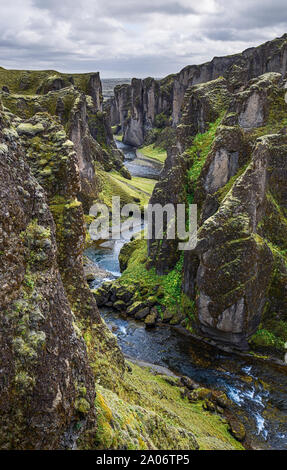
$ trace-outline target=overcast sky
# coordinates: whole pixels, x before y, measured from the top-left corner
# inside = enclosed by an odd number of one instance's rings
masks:
[[[114,0],[0,0],[0,66],[9,68],[56,69],[65,72],[77,72],[100,71],[102,78],[116,77],[147,76],[161,77],[178,71],[186,65],[203,63],[214,57],[238,52],[284,34],[287,30],[286,0]]]

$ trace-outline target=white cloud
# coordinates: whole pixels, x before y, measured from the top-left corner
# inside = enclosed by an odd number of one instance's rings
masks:
[[[144,0],[50,0],[14,0],[8,4],[6,0],[0,0],[0,65],[15,68],[53,68],[69,72],[99,70],[102,76],[162,76],[174,72],[191,63],[199,63],[209,60],[214,56],[224,55],[239,52],[244,49],[281,35],[287,31],[287,19],[285,20],[285,1],[281,0],[212,0]]]

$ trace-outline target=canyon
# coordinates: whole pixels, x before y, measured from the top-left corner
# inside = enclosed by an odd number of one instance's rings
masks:
[[[287,40],[285,36],[232,56],[217,58],[206,64],[185,67],[181,72],[162,79],[135,79],[115,87],[113,96],[103,100],[103,91],[99,73],[65,74],[54,71],[23,71],[0,68],[0,303],[1,344],[0,449],[244,449],[264,446],[261,416],[277,422],[269,436],[273,444],[286,449],[284,393],[280,387],[286,380],[285,356],[287,337],[286,191],[287,117],[286,90]],[[192,251],[180,252],[177,248],[178,240],[158,239],[146,240],[140,237],[142,227],[126,242],[106,248],[91,241],[88,229],[93,219],[89,208],[97,201],[111,208],[112,196],[121,196],[121,203],[198,204],[198,243]],[[185,365],[169,367],[168,359],[145,363],[147,356],[128,357],[120,330],[134,323],[152,349],[149,333],[189,346],[189,353],[184,352]],[[257,441],[239,401],[233,400],[234,389],[223,386],[221,359],[235,380],[251,384],[264,405],[259,420],[257,408],[254,413],[263,440]],[[208,380],[203,369],[213,370],[216,377]],[[100,265],[103,253],[113,264]],[[264,364],[268,370],[268,379],[264,375]],[[154,348],[155,359],[160,351]]]

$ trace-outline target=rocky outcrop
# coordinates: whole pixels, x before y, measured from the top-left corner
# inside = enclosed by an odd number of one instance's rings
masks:
[[[121,123],[121,129],[123,133],[123,142],[130,145],[137,146],[141,146],[149,132],[153,127],[156,121],[157,115],[165,115],[166,119],[170,115],[171,109],[171,103],[169,94],[171,81],[171,77],[168,77],[160,82],[150,77],[143,80],[134,78],[131,82],[131,85],[126,84],[115,87],[114,94],[116,95],[110,104],[110,111],[113,124]]]
[[[55,226],[44,191],[30,171],[20,144],[17,132],[11,124],[7,113],[0,112],[0,152],[1,156],[0,185],[1,254],[0,273],[1,292],[0,297],[1,312],[0,316],[1,328],[1,392],[0,406],[1,410],[0,445],[1,449],[49,449],[72,448],[87,420],[93,413],[94,389],[94,380],[89,366],[85,344],[75,324],[75,318],[69,304],[62,281],[57,256],[56,231]]]
[[[101,320],[95,300],[86,282],[83,267],[83,252],[85,244],[85,222],[82,204],[78,198],[83,194],[87,202],[87,193],[84,186],[86,168],[89,163],[94,170],[96,152],[110,156],[111,147],[101,148],[109,140],[110,130],[107,124],[107,133],[103,134],[99,124],[104,118],[94,102],[97,98],[84,94],[71,85],[42,95],[18,95],[4,91],[2,97],[5,103],[0,119],[0,149],[1,161],[0,180],[1,192],[1,263],[0,267],[1,291],[0,297],[2,344],[0,353],[3,366],[1,374],[1,406],[0,447],[10,449],[50,449],[75,448],[79,437],[95,427],[94,382],[106,374],[106,360],[115,379],[123,374],[125,369],[124,359],[115,338]],[[101,120],[88,123],[91,115],[101,116]]]
[[[197,300],[198,310],[198,318],[202,331],[212,337],[244,347],[244,342],[250,335],[256,331],[262,319],[274,268],[276,256],[272,252],[272,245],[267,244],[272,238],[272,234],[264,230],[264,224],[260,231],[260,224],[266,215],[266,209],[268,194],[274,194],[276,200],[282,191],[276,182],[276,176],[285,172],[286,137],[280,136],[260,138],[252,157],[252,161],[245,172],[235,184],[217,212],[204,223],[200,230],[197,252],[200,262],[196,277],[196,284],[199,292]]]
[[[168,155],[162,172],[160,176],[160,180],[156,185],[150,201],[153,205],[159,203],[163,206],[170,203],[174,204],[174,208],[178,204],[187,203],[190,199],[189,195],[194,192],[188,177],[188,171],[197,157],[197,153],[192,158],[188,151],[196,134],[203,133],[208,130],[210,122],[214,122],[220,117],[231,101],[231,95],[227,87],[227,82],[223,79],[219,79],[212,82],[192,87],[186,95],[182,121],[180,125],[177,129],[177,141],[176,146],[168,150]],[[175,265],[179,258],[179,253],[177,249],[179,239],[169,240],[164,236],[163,240],[157,239],[157,235],[155,232],[152,237],[148,242],[148,252],[150,259],[150,266],[154,266],[158,274],[164,274],[170,271]],[[166,226],[164,226],[164,234],[166,231]],[[173,188],[172,193],[169,188]]]
[[[118,118],[121,124],[123,133],[123,142],[137,146],[142,145],[149,131],[156,123],[156,117],[162,113],[171,118],[172,126],[179,124],[182,114],[182,108],[186,91],[191,86],[211,81],[223,76],[227,79],[233,91],[239,90],[243,86],[247,84],[249,80],[269,72],[277,72],[283,75],[287,72],[287,36],[285,35],[280,38],[266,43],[258,47],[250,48],[239,54],[223,57],[215,57],[212,61],[199,65],[187,66],[177,74],[169,76],[159,81],[149,78],[143,80],[133,79],[131,85],[125,85],[115,90],[115,99],[113,103],[113,119]]]
[[[284,309],[286,294],[282,281],[286,271],[285,241],[282,235],[285,224],[285,170],[286,138],[285,134],[286,112],[285,93],[283,75],[276,73],[269,73],[252,80],[234,93],[234,84],[224,78],[191,87],[185,95],[182,120],[177,129],[177,147],[169,151],[165,167],[151,199],[152,203],[196,203],[198,207],[198,242],[195,250],[184,252],[183,274],[183,292],[196,302],[196,315],[197,327],[200,332],[218,341],[241,348],[248,348],[248,340],[255,332],[267,329],[273,349],[280,348],[284,340],[275,328],[275,317],[282,325],[286,320]],[[176,249],[177,241],[159,240],[153,239],[148,242],[149,268],[154,266],[159,274],[165,274],[173,270],[181,254]],[[275,283],[278,288],[274,296]],[[171,196],[170,187],[174,190]]]
[[[0,67],[0,86],[8,89],[10,93],[14,94],[33,95],[37,94],[44,95],[50,92],[58,91],[64,88],[71,88],[75,87],[79,90],[87,95],[91,96],[95,105],[97,110],[102,110],[102,86],[99,73],[73,74],[65,74],[49,70],[45,71],[15,70],[10,70]]]
[[[68,137],[74,144],[80,172],[80,185],[78,197],[84,205],[84,209],[87,213],[90,207],[99,194],[101,184],[95,170],[95,164],[99,164],[106,172],[116,168],[123,176],[130,178],[129,173],[123,165],[123,155],[115,146],[108,116],[102,109],[102,89],[99,74],[88,74],[68,76],[56,73],[51,76],[48,72],[39,72],[39,76],[31,72],[15,71],[16,81],[12,72],[4,69],[0,73],[0,82],[9,83],[11,88],[11,93],[2,92],[2,99],[5,106],[22,119],[28,119],[40,112],[45,112],[52,116],[57,116],[64,127]],[[27,77],[27,87],[24,94],[19,94],[19,81],[23,80],[23,76]],[[36,83],[38,88],[35,93]],[[41,87],[38,83],[42,83]]]

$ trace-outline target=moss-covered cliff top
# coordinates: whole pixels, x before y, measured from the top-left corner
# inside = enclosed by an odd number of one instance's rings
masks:
[[[88,94],[89,81],[94,77],[99,80],[99,73],[67,74],[52,70],[44,70],[40,71],[34,70],[11,70],[0,67],[0,88],[7,87],[10,93],[19,93],[25,95],[32,95],[45,92],[45,86],[47,90],[51,86],[54,90],[68,86],[74,85],[84,92]],[[61,80],[62,86],[59,87],[55,82],[56,79]]]

